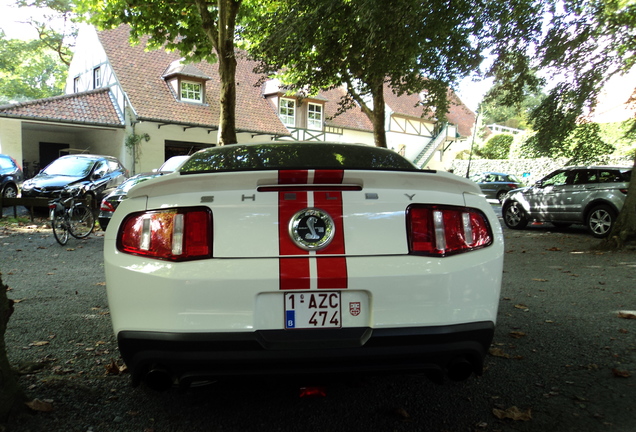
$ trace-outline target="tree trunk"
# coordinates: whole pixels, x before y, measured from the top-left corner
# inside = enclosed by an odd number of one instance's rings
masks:
[[[237,140],[235,116],[236,109],[236,85],[235,80],[236,66],[237,62],[232,48],[231,54],[228,53],[227,57],[223,59],[219,53],[219,72],[221,79],[220,110],[219,128],[218,135],[218,145],[234,144],[238,142]]]
[[[616,222],[612,228],[609,236],[600,243],[599,248],[605,250],[615,250],[622,249],[628,242],[636,240],[636,180],[633,173],[636,172],[636,158],[634,159],[634,165],[626,199],[624,205],[617,218]]]
[[[23,404],[26,400],[25,396],[18,384],[17,378],[8,361],[4,337],[9,319],[13,311],[13,301],[8,299],[6,292],[7,287],[2,282],[0,277],[0,425],[6,421],[9,414],[24,406]]]
[[[384,88],[384,84],[380,82],[380,85],[376,86],[373,91],[373,110],[374,114],[371,120],[373,124],[373,130],[375,146],[385,148],[387,148],[387,143],[385,127],[385,111]]]
[[[236,21],[242,0],[217,0],[218,21],[216,21],[208,8],[208,0],[195,0],[201,16],[203,30],[210,41],[216,52],[219,65],[219,74],[221,82],[220,102],[220,113],[218,137],[218,144],[221,145],[237,143],[235,115],[236,101],[236,85],[235,76],[237,63],[234,48],[234,44]]]
[[[374,143],[377,147],[387,148],[387,144],[385,126],[385,111],[384,88],[384,84],[383,79],[371,85],[372,90],[373,110],[367,105],[359,94],[353,90],[354,87],[349,79],[348,84],[348,91],[351,97],[359,104],[361,109],[371,122],[373,127]]]

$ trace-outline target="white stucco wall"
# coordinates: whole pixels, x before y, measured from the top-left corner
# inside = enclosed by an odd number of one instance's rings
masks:
[[[6,154],[12,157],[22,166],[23,155],[22,148],[22,137],[21,122],[18,120],[0,118],[0,154]]]

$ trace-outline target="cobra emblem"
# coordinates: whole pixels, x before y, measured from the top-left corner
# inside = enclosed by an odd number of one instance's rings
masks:
[[[307,219],[307,226],[310,231],[310,233],[305,234],[305,239],[308,240],[317,240],[321,237],[316,234],[316,232],[315,225],[317,221],[317,218],[312,216]]]
[[[335,226],[333,220],[329,214],[321,209],[313,208],[307,208],[296,213],[291,219],[289,225],[289,234],[294,243],[303,249],[308,250],[318,250],[327,246],[333,238],[335,233]]]

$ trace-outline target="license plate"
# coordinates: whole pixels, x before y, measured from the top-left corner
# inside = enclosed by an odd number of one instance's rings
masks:
[[[285,329],[330,328],[341,328],[341,303],[340,292],[333,291],[331,292],[297,292],[285,293]]]

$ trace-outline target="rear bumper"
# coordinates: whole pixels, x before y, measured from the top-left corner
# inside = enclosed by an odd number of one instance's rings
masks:
[[[168,373],[173,381],[186,385],[190,382],[205,379],[221,379],[225,377],[353,373],[427,373],[440,378],[447,373],[454,379],[466,379],[471,373],[482,374],[483,361],[493,337],[494,325],[491,321],[443,326],[377,329],[365,328],[348,328],[337,330],[268,330],[236,333],[181,333],[122,331],[117,335],[120,351],[132,374],[133,385],[139,384],[149,372],[158,368]],[[458,376],[454,367],[460,365],[461,372]]]

